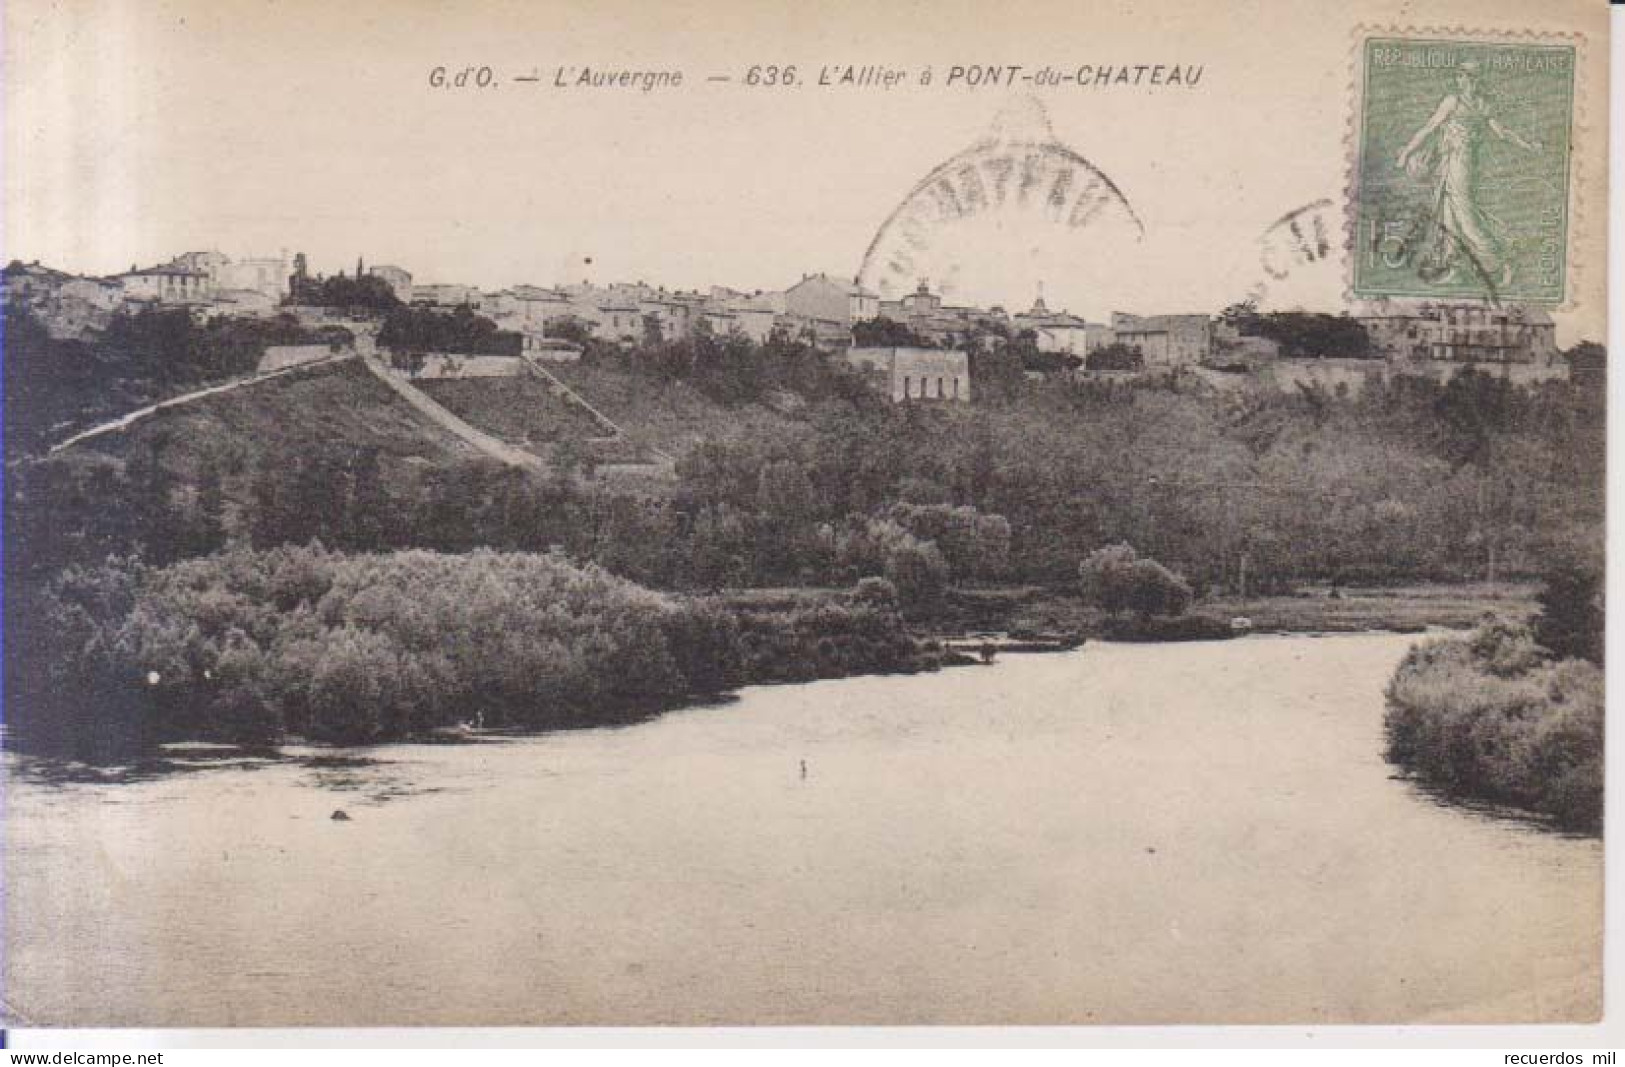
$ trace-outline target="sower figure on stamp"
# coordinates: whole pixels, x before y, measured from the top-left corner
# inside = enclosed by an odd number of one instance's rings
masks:
[[[1444,97],[1429,120],[1415,133],[1397,157],[1397,165],[1419,181],[1431,174],[1434,182],[1432,218],[1434,237],[1418,271],[1430,282],[1447,280],[1456,272],[1458,252],[1468,258],[1481,278],[1503,287],[1511,283],[1513,270],[1503,255],[1502,224],[1485,210],[1480,200],[1479,151],[1487,132],[1532,153],[1541,152],[1543,144],[1525,139],[1502,125],[1491,112],[1491,103],[1481,92],[1478,63],[1467,61],[1456,67],[1456,92]]]

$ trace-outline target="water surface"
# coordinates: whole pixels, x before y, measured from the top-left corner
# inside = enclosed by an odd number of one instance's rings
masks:
[[[1516,1021],[1595,1018],[1600,1006],[1602,844],[1433,802],[1381,761],[1382,687],[1412,638],[1383,635],[1150,646],[1093,644],[1072,654],[1002,657],[996,666],[745,690],[738,700],[632,726],[477,744],[299,751],[215,767],[205,753],[179,755],[202,769],[103,782],[36,773],[7,756],[4,998],[14,1014],[37,1024],[127,1025],[723,1023],[1276,1022]]]

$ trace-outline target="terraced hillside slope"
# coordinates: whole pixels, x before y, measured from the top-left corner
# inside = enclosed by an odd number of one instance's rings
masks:
[[[743,428],[787,426],[791,420],[787,416],[762,405],[723,406],[686,383],[580,363],[549,366],[551,372],[623,428],[627,442],[644,450],[654,449],[676,458],[703,439],[720,437]]]
[[[411,383],[470,425],[504,441],[546,457],[554,444],[564,440],[589,440],[606,436],[606,432],[588,412],[554,395],[545,382],[528,375],[516,377],[416,380]]]
[[[198,401],[193,405],[161,411],[126,431],[85,441],[85,451],[122,458],[161,443],[168,463],[193,474],[207,460],[237,468],[276,457],[291,457],[312,452],[373,450],[393,461],[443,462],[472,455],[472,450],[428,423],[358,364],[351,362],[311,370]],[[71,462],[71,452],[59,458]]]

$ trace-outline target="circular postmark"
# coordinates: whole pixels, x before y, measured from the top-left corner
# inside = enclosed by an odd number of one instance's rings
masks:
[[[1304,274],[1315,275],[1334,268],[1342,247],[1338,243],[1341,231],[1337,207],[1331,198],[1322,198],[1288,211],[1264,230],[1258,239],[1260,275],[1244,299],[1262,306],[1278,290],[1290,288],[1294,277],[1301,288]]]
[[[861,284],[890,300],[913,290],[920,279],[931,279],[946,296],[961,293],[985,298],[998,294],[1029,293],[1047,277],[1084,288],[1106,280],[1120,264],[1112,250],[1139,244],[1145,227],[1117,186],[1088,160],[1056,139],[1041,102],[1021,97],[999,113],[987,135],[933,169],[909,193],[881,225],[866,253],[858,276]]]

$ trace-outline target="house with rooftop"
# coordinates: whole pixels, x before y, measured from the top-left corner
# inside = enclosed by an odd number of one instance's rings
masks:
[[[1365,326],[1374,350],[1388,359],[1432,360],[1452,362],[1525,363],[1551,364],[1558,359],[1554,324],[1549,314],[1540,308],[1524,306],[1385,299],[1358,303],[1350,315]]]
[[[1143,316],[1113,311],[1111,322],[1112,341],[1140,349],[1147,368],[1194,366],[1208,361],[1212,348],[1212,325],[1210,317],[1204,314],[1182,314]]]
[[[804,275],[802,280],[784,291],[785,313],[799,318],[843,322],[849,327],[852,322],[873,319],[880,314],[880,298],[854,281],[832,278],[825,273]]]
[[[203,306],[211,301],[213,293],[213,285],[206,270],[177,263],[171,263],[142,269],[134,268],[115,277],[126,301],[173,306]]]

